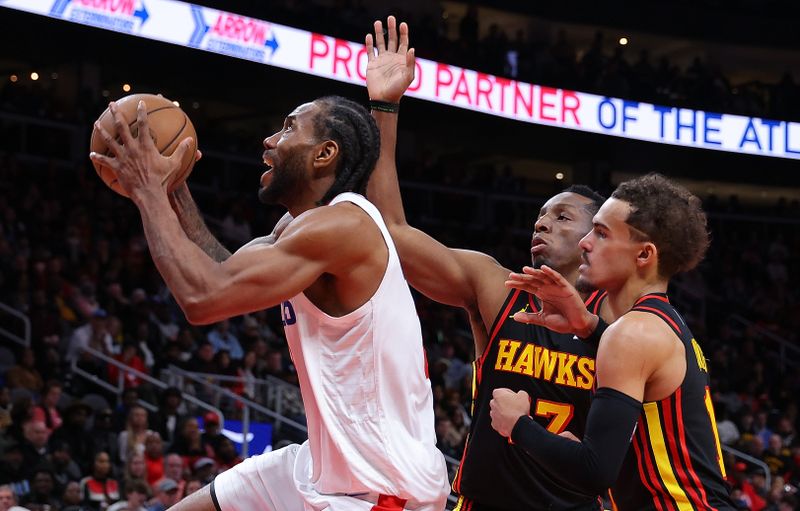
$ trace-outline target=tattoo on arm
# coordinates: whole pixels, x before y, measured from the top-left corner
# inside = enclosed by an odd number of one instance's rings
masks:
[[[221,262],[227,259],[231,254],[210,232],[189,192],[188,188],[184,186],[177,189],[174,193],[170,195],[170,202],[179,219],[181,226],[189,239],[201,248],[206,254],[217,262]]]

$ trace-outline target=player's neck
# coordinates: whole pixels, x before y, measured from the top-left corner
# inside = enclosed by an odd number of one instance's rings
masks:
[[[608,309],[612,316],[612,321],[617,319],[629,311],[634,305],[639,298],[648,294],[655,293],[666,293],[668,281],[660,279],[649,281],[643,280],[636,278],[631,278],[618,288],[608,290],[608,298],[607,296]]]

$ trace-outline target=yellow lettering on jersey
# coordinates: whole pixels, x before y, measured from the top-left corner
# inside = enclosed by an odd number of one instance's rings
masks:
[[[574,353],[554,351],[534,343],[523,343],[515,340],[503,339],[498,342],[498,351],[494,366],[495,370],[515,373],[543,380],[551,381],[555,384],[588,390],[593,387],[595,379],[595,359],[588,357],[581,357]]]
[[[525,374],[529,376],[533,376],[534,345],[530,344],[527,344],[522,351],[516,363],[511,371],[516,373]]]
[[[552,380],[552,377],[555,370],[558,358],[557,356],[557,352],[552,352],[548,349],[540,346],[536,346],[535,351],[536,356],[535,360],[534,377],[541,379]]]
[[[521,344],[522,343],[518,341],[504,340],[500,340],[498,347],[498,353],[495,368],[497,370],[512,371],[512,361],[516,352]]]
[[[577,364],[577,369],[580,374],[576,379],[576,386],[581,389],[587,390],[592,388],[594,383],[595,360],[587,357],[579,357]]]
[[[694,338],[691,340],[695,355],[700,371],[708,372],[707,364],[701,348]]]
[[[576,386],[573,367],[578,358],[576,354],[558,353],[558,367],[557,376],[555,380],[555,383],[572,387]]]

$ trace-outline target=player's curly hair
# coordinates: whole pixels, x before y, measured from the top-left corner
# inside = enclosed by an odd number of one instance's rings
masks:
[[[337,195],[344,192],[354,192],[365,195],[368,181],[377,161],[380,150],[380,135],[375,120],[363,106],[351,100],[338,96],[325,96],[314,101],[321,107],[317,115],[315,125],[315,133],[318,138],[333,140],[339,145],[339,155],[335,172],[335,180],[318,204],[326,204]]]
[[[659,256],[659,273],[663,278],[668,278],[677,273],[692,270],[703,258],[710,243],[706,214],[703,212],[700,199],[683,187],[656,173],[651,173],[645,176],[626,181],[619,185],[611,197],[631,204],[631,211],[626,223],[637,231],[631,230],[631,236],[636,239],[652,241],[656,245]]]

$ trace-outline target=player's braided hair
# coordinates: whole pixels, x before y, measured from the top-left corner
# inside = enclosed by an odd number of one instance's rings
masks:
[[[366,109],[358,103],[339,96],[326,96],[315,101],[320,107],[315,124],[317,138],[334,140],[339,145],[339,153],[334,182],[318,204],[326,204],[340,193],[349,191],[365,195],[368,181],[377,161],[380,149],[380,137],[376,122]]]

